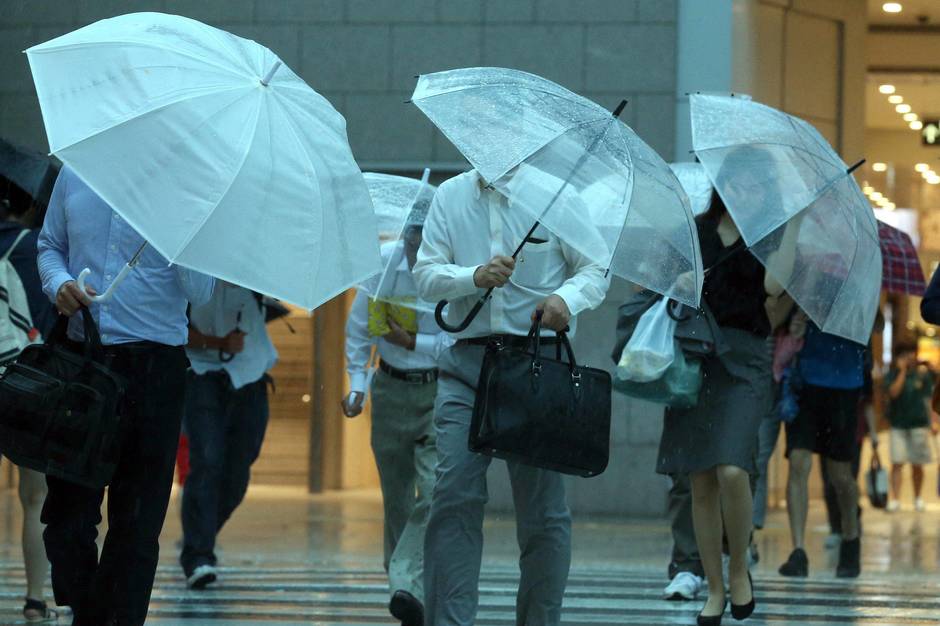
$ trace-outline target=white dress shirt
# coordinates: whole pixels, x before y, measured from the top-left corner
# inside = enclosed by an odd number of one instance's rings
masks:
[[[487,187],[475,169],[446,181],[438,187],[424,226],[422,243],[413,272],[419,294],[427,301],[450,300],[446,320],[451,324],[458,324],[486,291],[475,286],[473,276],[476,269],[496,255],[510,256],[534,223],[529,213],[516,208],[501,194]],[[566,302],[572,316],[569,335],[575,333],[575,316],[585,310],[595,308],[603,301],[610,283],[604,268],[562,241],[541,225],[522,249],[508,284],[494,290],[491,298],[468,328],[455,336],[462,339],[497,334],[527,335],[531,325],[531,316],[537,305],[549,295],[556,294]]]
[[[368,369],[373,345],[377,348],[380,358],[394,368],[405,370],[424,370],[436,368],[440,353],[452,345],[454,341],[436,325],[433,314],[417,310],[418,331],[415,340],[415,350],[410,350],[391,343],[383,338],[370,335],[368,329],[368,309],[369,295],[358,290],[346,324],[346,347],[347,369],[350,379],[350,391],[365,393]],[[396,282],[400,285],[411,280],[411,271],[404,255],[397,255],[401,260],[397,268],[388,270],[397,272]],[[402,242],[382,245],[382,262],[386,263]]]
[[[221,361],[218,349],[186,348],[194,373],[201,375],[211,371],[223,370],[228,373],[233,387],[237,389],[259,380],[277,361],[277,352],[267,332],[263,310],[252,292],[244,288],[219,281],[208,304],[192,308],[190,312],[190,324],[203,334],[222,338],[238,327],[245,333],[244,350],[227,362]],[[238,321],[239,311],[242,317]]]

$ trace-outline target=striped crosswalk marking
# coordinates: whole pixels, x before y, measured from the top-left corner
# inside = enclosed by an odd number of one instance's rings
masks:
[[[168,564],[159,569],[148,624],[163,626],[171,624],[217,626],[269,623],[291,626],[302,623],[326,626],[393,623],[386,610],[387,594],[384,574],[378,570],[264,566],[226,569],[219,584],[203,593],[185,590],[178,569]],[[847,582],[821,577],[798,582],[767,573],[755,576],[759,606],[753,618],[745,622],[751,626],[793,624],[804,626],[867,624],[880,626],[940,624],[940,585],[882,575]],[[700,602],[666,602],[659,597],[666,582],[659,571],[620,569],[573,568],[566,594],[563,623],[567,626],[627,626],[694,623]],[[514,604],[517,575],[513,568],[486,568],[481,580],[481,599],[477,625],[514,625]],[[24,582],[22,568],[14,562],[0,563],[0,604],[12,608],[20,602]],[[17,624],[17,613],[0,609],[0,624]]]

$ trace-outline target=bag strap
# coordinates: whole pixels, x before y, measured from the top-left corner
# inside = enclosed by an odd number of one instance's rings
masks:
[[[31,231],[28,229],[24,229],[19,232],[13,243],[7,250],[0,259],[0,262],[7,261],[12,254],[15,249],[18,245]]]
[[[102,345],[99,331],[90,312],[87,307],[83,307],[79,310],[82,316],[84,335],[84,353],[86,357],[91,358],[103,356],[104,350]],[[62,343],[66,339],[68,326],[71,318],[60,314],[47,340],[49,344],[57,345]]]
[[[528,335],[529,345],[533,345],[533,362],[537,361],[540,355],[541,335],[542,311],[537,311],[535,319],[531,327]],[[555,332],[559,340],[556,349],[557,360],[561,360],[560,350],[562,345],[564,347],[568,357],[570,368],[573,372],[577,367],[577,365],[573,350],[565,330]]]

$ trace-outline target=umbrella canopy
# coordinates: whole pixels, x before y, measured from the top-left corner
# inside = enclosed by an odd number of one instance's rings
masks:
[[[822,330],[863,344],[868,342],[877,309],[881,283],[881,256],[874,213],[843,161],[821,135],[807,122],[746,98],[698,94],[690,96],[694,150],[753,254],[763,263],[767,271]]]
[[[11,182],[28,194],[38,205],[47,206],[59,168],[57,164],[47,155],[25,147],[16,145],[0,137],[0,176]]]
[[[347,141],[344,118],[264,46],[187,18],[157,13],[136,13],[100,21],[27,50],[51,149],[169,261],[310,309],[381,269],[371,199]]]
[[[437,187],[427,183],[431,171],[426,169],[421,179],[368,172],[364,174],[379,224],[379,236],[383,241],[383,256],[386,260],[382,273],[363,282],[359,288],[374,299],[418,310],[430,312],[434,310],[434,305],[418,297],[417,288],[410,272],[399,271],[403,263],[407,263],[410,270],[413,257],[420,245],[423,225]]]
[[[696,162],[676,162],[668,164],[682,186],[688,197],[693,214],[697,216],[705,213],[710,207],[714,193],[714,189],[703,166]]]
[[[544,78],[516,70],[483,67],[459,69],[419,76],[412,100],[466,157],[484,180],[508,198],[512,206],[523,209],[574,248],[617,275],[682,302],[698,305],[702,281],[701,259],[694,221],[685,192],[666,163],[627,126],[608,110]],[[682,274],[693,279],[677,280]]]
[[[879,240],[882,257],[882,289],[890,293],[922,296],[926,289],[926,281],[916,249],[909,235],[901,230],[879,220],[878,225]]]

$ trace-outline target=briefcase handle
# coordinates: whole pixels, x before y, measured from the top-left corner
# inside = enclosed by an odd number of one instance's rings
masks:
[[[86,358],[99,358],[103,356],[103,348],[99,332],[96,324],[88,308],[83,306],[80,311],[82,317],[84,333],[83,351]],[[58,345],[63,343],[66,338],[70,317],[60,314],[48,338],[47,343],[51,345]]]
[[[540,369],[540,358],[541,328],[543,311],[538,310],[528,335],[529,344],[533,346],[533,369]],[[573,375],[577,369],[577,364],[574,353],[566,332],[568,328],[567,326],[564,330],[555,332],[560,343],[564,348],[567,354],[570,369]]]

